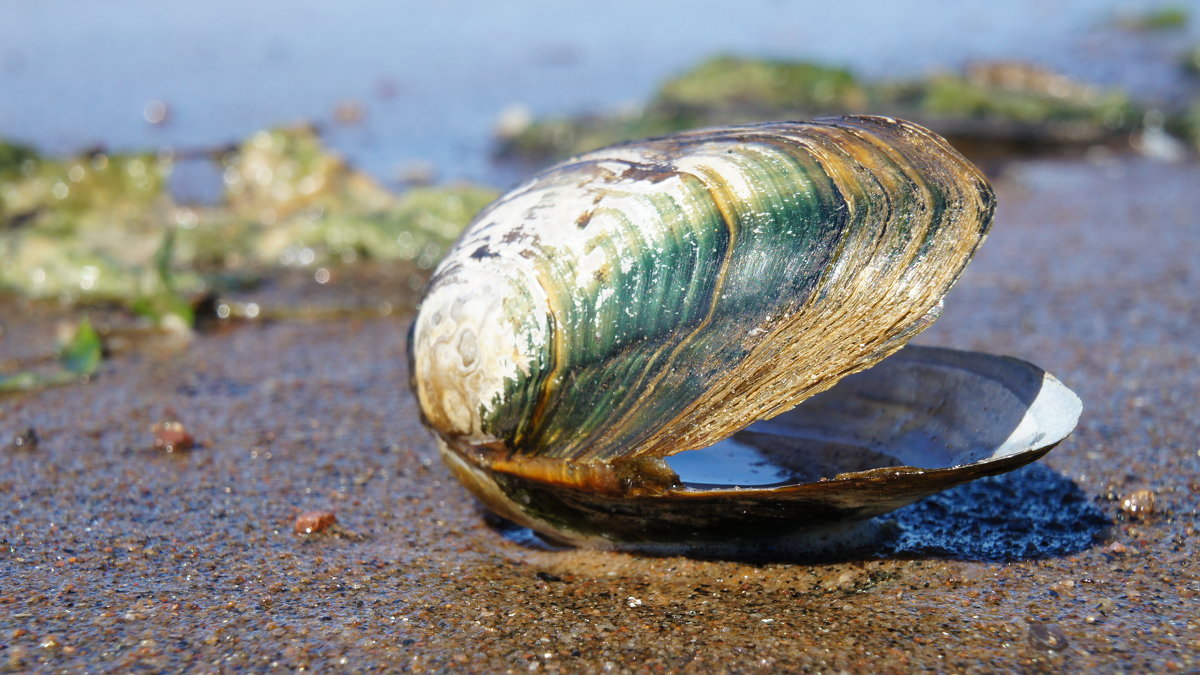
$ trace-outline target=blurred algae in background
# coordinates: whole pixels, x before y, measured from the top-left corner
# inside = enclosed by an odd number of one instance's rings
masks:
[[[200,299],[270,282],[277,271],[357,265],[365,261],[397,261],[411,288],[418,288],[463,227],[499,191],[475,183],[442,183],[393,191],[328,149],[313,126],[303,125],[260,131],[229,147],[195,151],[107,152],[96,150],[65,158],[41,156],[32,148],[0,141],[0,288],[25,297],[52,299],[69,304],[113,303],[156,321],[192,326]],[[866,78],[833,62],[720,54],[702,59],[662,80],[645,103],[574,115],[516,116],[501,125],[492,150],[523,169],[610,144],[704,126],[838,114],[883,113],[927,124],[974,159],[1078,151],[1097,146],[1137,145],[1143,134],[1177,157],[1186,143],[1200,149],[1200,45],[1178,51],[1176,74],[1191,87],[1174,100],[1136,99],[1119,88],[1094,86],[1033,63],[1018,60],[968,61],[960,68],[935,70],[923,75]],[[1139,13],[1107,15],[1104,23],[1122,33],[1182,37],[1190,18],[1185,8],[1167,6]],[[164,108],[153,124],[167,123],[167,102],[153,99]],[[211,184],[198,190],[209,198],[195,199],[197,180]],[[171,114],[170,125],[184,125],[183,118]]]
[[[1092,87],[1045,68],[1022,62],[973,63],[961,72],[940,72],[917,79],[864,81],[848,70],[810,62],[719,56],[703,62],[663,83],[648,105],[620,113],[546,118],[509,131],[501,140],[501,155],[560,158],[620,141],[695,127],[776,119],[803,119],[829,114],[882,112],[924,123],[958,144],[969,145],[983,141],[1017,150],[1039,146],[1045,149],[1108,142],[1137,129],[1144,111],[1123,92]]]
[[[212,205],[180,204],[168,186],[178,161],[198,161],[166,154],[88,154],[61,160],[44,158],[20,146],[0,145],[0,256],[9,262],[0,269],[0,287],[30,296],[76,303],[115,302],[156,318],[175,316],[190,324],[190,300],[207,292],[250,281],[280,266],[336,265],[362,259],[406,261],[418,276],[431,267],[477,210],[496,196],[490,188],[466,184],[414,188],[396,195],[328,151],[309,126],[262,131],[231,149],[198,159],[211,164],[222,185],[221,198]]]
[[[1128,30],[1149,32],[1175,30],[1185,28],[1191,18],[1188,9],[1182,6],[1167,5],[1136,13],[1119,15],[1116,21],[1118,25]]]

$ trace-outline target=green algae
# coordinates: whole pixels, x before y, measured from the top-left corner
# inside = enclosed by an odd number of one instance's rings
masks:
[[[662,112],[705,116],[726,108],[732,114],[759,112],[770,113],[781,110],[804,110],[817,113],[865,109],[870,101],[870,92],[849,70],[807,62],[764,59],[753,59],[724,55],[707,60],[688,71],[663,83],[652,106]]]
[[[916,80],[865,82],[846,69],[807,62],[717,56],[663,83],[648,105],[617,114],[551,118],[535,121],[500,140],[500,155],[540,158],[561,158],[617,142],[697,127],[765,120],[809,118],[829,114],[885,112],[927,124],[955,140],[968,142],[977,137],[991,139],[1020,136],[1027,146],[1030,138],[1050,147],[1111,140],[1134,130],[1143,111],[1124,92],[1093,88],[1037,66],[1013,62],[976,64],[959,73],[939,73]]]
[[[64,371],[79,376],[88,376],[96,372],[102,358],[102,345],[99,337],[89,320],[85,319],[77,328],[73,336],[62,348],[59,359]]]
[[[628,140],[666,135],[677,131],[703,125],[700,119],[681,116],[670,116],[651,109],[639,109],[610,115],[556,116],[534,121],[511,135],[501,138],[498,154],[503,157],[521,157],[537,160],[558,159]]]
[[[1047,70],[1025,64],[1013,63],[999,63],[971,67],[965,75],[942,74],[931,77],[913,87],[915,108],[929,117],[978,120],[1035,125],[1082,125],[1090,136],[1098,137],[1110,131],[1129,129],[1141,113],[1127,95],[1120,91],[1096,89]]]
[[[1190,17],[1189,11],[1185,7],[1179,6],[1165,6],[1118,18],[1117,22],[1119,26],[1128,30],[1148,32],[1174,30],[1182,29],[1188,24]]]
[[[349,263],[361,257],[379,260],[406,260],[425,270],[431,268],[478,210],[496,197],[496,191],[482,186],[463,184],[413,188],[401,194],[393,193],[337,156],[326,151],[311,128],[261,131],[223,158],[226,208],[192,210],[188,217],[195,220],[180,232],[179,249],[211,266],[237,267],[248,256],[255,266],[299,266]]]
[[[17,170],[0,180],[0,258],[7,260],[0,272],[0,286],[36,297],[55,297],[71,302],[88,298],[100,300],[134,297],[155,290],[150,264],[159,245],[168,215],[169,200],[164,191],[167,166],[156,156],[141,154],[110,157],[101,153],[64,160],[25,157]]]
[[[0,393],[9,393],[30,391],[68,384],[87,379],[97,371],[103,357],[103,350],[100,338],[90,321],[85,318],[76,328],[71,338],[61,346],[58,356],[56,368],[48,372],[25,370],[11,374],[0,374]]]
[[[536,121],[501,140],[500,155],[559,158],[628,140],[663,135],[694,127],[750,121],[757,119],[790,119],[824,113],[867,110],[870,99],[869,91],[847,70],[811,63],[746,58],[722,55],[707,60],[663,83],[649,105],[612,115],[558,116]]]
[[[259,132],[231,150],[203,157],[220,177],[222,192],[219,202],[205,206],[181,203],[172,194],[168,183],[180,159],[169,154],[87,155],[62,160],[43,158],[19,146],[0,146],[0,260],[0,287],[29,297],[53,299],[71,304],[113,302],[160,322],[191,324],[197,298],[266,277],[279,268],[346,265],[361,259],[406,261],[418,270],[429,270],[475,213],[497,194],[492,189],[468,184],[417,188],[397,195],[325,148],[313,128],[297,127]]]
[[[1200,98],[1192,102],[1183,116],[1181,122],[1184,134],[1195,148],[1198,151],[1200,151]]]
[[[1200,45],[1192,48],[1182,55],[1180,59],[1180,64],[1184,71],[1194,75],[1200,75]]]
[[[10,176],[18,172],[22,164],[28,160],[35,160],[37,156],[35,151],[29,147],[0,140],[0,177],[5,177]]]

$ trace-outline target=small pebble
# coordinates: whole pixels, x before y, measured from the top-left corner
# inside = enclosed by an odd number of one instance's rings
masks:
[[[1057,624],[1030,622],[1028,632],[1028,641],[1031,647],[1039,650],[1061,652],[1069,645],[1066,635]]]
[[[28,649],[21,645],[17,645],[7,649],[7,662],[8,668],[14,671],[18,671],[24,668],[27,664],[27,660],[29,656]]]
[[[1140,489],[1129,494],[1122,499],[1120,508],[1124,513],[1136,518],[1143,519],[1155,512],[1155,504],[1156,500],[1155,493],[1146,489]]]
[[[1115,541],[1099,550],[1103,553],[1107,553],[1119,555],[1133,554],[1135,555],[1139,552],[1135,549]]]
[[[40,442],[40,436],[34,427],[30,426],[23,431],[15,435],[11,441],[11,448],[18,450],[35,450]]]
[[[194,439],[180,421],[165,421],[155,424],[152,428],[154,435],[153,447],[171,453],[177,451],[186,451],[195,447]]]
[[[294,532],[297,534],[310,534],[317,533],[328,528],[337,522],[335,515],[332,511],[325,511],[318,510],[306,512],[297,517],[294,526]]]

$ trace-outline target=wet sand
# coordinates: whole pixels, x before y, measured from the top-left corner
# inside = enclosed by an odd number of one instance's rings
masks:
[[[1012,165],[997,182],[1000,206],[994,232],[947,301],[943,318],[917,342],[1010,354],[1044,366],[1077,391],[1086,405],[1078,430],[1036,466],[967,486],[899,511],[874,549],[826,561],[716,561],[541,548],[492,526],[439,462],[406,386],[404,313],[362,318],[263,321],[202,333],[187,346],[118,350],[90,383],[0,399],[0,667],[16,671],[117,671],[291,669],[650,671],[990,671],[1200,670],[1200,571],[1196,531],[1200,502],[1200,338],[1200,166],[1122,158],[1099,161],[1044,161]],[[0,362],[51,354],[58,310],[5,300]],[[154,450],[151,429],[171,408],[200,445],[185,453]],[[321,509],[335,511],[338,526],[306,537],[292,533],[297,514]],[[1153,493],[1154,512],[1129,514],[1122,504],[1139,490]],[[35,428],[37,445],[10,441]]]

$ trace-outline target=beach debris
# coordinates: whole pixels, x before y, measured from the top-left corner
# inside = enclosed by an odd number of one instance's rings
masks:
[[[337,523],[336,517],[333,511],[327,510],[311,510],[301,514],[296,518],[293,529],[294,533],[300,535],[305,535],[318,533],[328,528]]]
[[[1156,496],[1154,492],[1148,489],[1140,489],[1132,492],[1123,497],[1120,504],[1121,511],[1133,518],[1140,519],[1144,519],[1155,513],[1156,509]]]
[[[153,447],[168,453],[191,450],[197,445],[194,438],[187,430],[182,422],[177,419],[173,412],[168,410],[166,419],[157,423],[152,426],[153,440]]]
[[[15,450],[28,450],[26,451],[36,450],[40,442],[40,437],[37,431],[33,426],[28,426],[25,430],[14,435],[10,443],[10,447]]]

